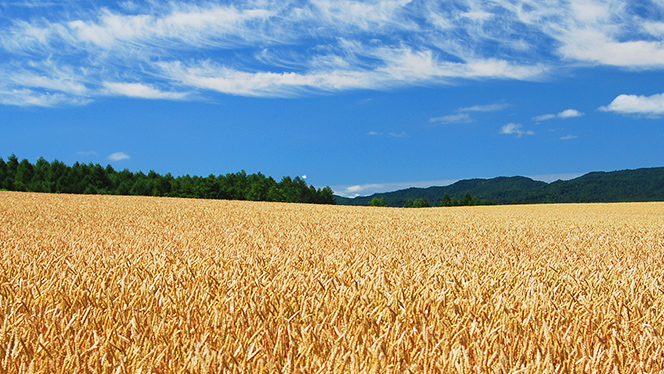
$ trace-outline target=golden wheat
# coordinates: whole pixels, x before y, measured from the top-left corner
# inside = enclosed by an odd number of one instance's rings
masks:
[[[569,373],[584,372],[651,373],[664,371],[664,203],[466,207],[462,208],[400,209],[136,197],[80,196],[0,192],[0,373],[57,372],[142,373],[209,372],[392,373],[415,372]]]

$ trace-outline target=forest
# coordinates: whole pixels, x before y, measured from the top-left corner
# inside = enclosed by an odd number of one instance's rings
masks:
[[[445,192],[439,204],[433,205],[434,206],[450,207],[455,206],[464,206],[487,205],[495,205],[496,203],[492,201],[479,199],[477,196],[473,196],[470,192],[466,192],[461,199],[453,198],[452,199],[448,193]],[[428,198],[425,197],[415,198],[416,199],[408,198],[402,207],[406,208],[419,208],[430,207],[432,206]],[[371,201],[367,204],[370,206],[389,206],[384,196],[379,197],[373,197]]]
[[[592,172],[570,180],[559,180],[549,183],[521,176],[499,177],[488,179],[464,179],[447,186],[436,186],[425,188],[412,188],[352,198],[336,197],[337,204],[348,205],[381,205],[394,207],[411,206],[452,206],[498,204],[580,203],[664,201],[664,167],[655,167],[605,172]]]
[[[34,165],[26,159],[19,160],[13,153],[5,160],[0,157],[0,189],[16,191],[83,194],[132,195],[262,201],[328,204],[335,204],[335,198],[330,186],[318,189],[308,185],[302,178],[285,176],[279,182],[260,173],[248,174],[244,171],[222,175],[211,175],[204,177],[187,175],[175,177],[168,173],[164,175],[151,171],[146,174],[142,172],[132,172],[126,169],[117,172],[110,164],[104,167],[99,164],[75,163],[69,166],[57,160],[50,162],[40,157]]]

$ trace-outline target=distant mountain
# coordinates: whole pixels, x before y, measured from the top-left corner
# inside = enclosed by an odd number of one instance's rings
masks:
[[[466,191],[482,200],[488,200],[498,204],[568,203],[577,202],[624,202],[647,201],[664,201],[664,167],[646,168],[608,172],[592,172],[571,180],[548,183],[521,176],[462,180],[447,186],[437,186],[426,188],[412,188],[360,197],[350,198],[335,196],[338,205],[367,205],[374,198],[384,198],[388,206],[401,207],[410,199],[427,198],[432,205],[439,205],[443,195],[447,193],[453,199],[462,199]]]

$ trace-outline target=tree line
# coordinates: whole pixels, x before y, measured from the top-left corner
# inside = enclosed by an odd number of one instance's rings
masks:
[[[69,166],[58,160],[50,162],[40,157],[34,165],[26,159],[19,160],[13,153],[6,161],[0,157],[0,189],[15,191],[86,194],[137,195],[216,199],[335,204],[333,192],[329,186],[321,189],[310,186],[301,178],[285,176],[279,182],[260,173],[248,174],[243,170],[239,172],[216,176],[212,174],[206,177],[188,175],[175,177],[169,173],[162,175],[151,170],[147,175],[140,171],[135,173],[128,170],[117,171],[110,165],[103,167],[99,164],[86,164],[77,162]]]
[[[491,205],[495,204],[494,202],[487,200],[482,200],[477,197],[470,194],[470,192],[467,192],[462,199],[451,198],[448,193],[444,194],[439,205],[444,207],[457,206]],[[416,200],[408,199],[403,207],[408,208],[413,208],[430,207],[432,206],[427,198],[417,198]],[[369,206],[387,206],[387,203],[384,197],[375,197],[369,202]]]

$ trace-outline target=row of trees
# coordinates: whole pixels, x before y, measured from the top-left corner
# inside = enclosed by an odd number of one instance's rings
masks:
[[[486,205],[491,205],[495,203],[487,200],[482,200],[477,197],[472,195],[467,191],[462,199],[451,198],[448,193],[444,194],[442,199],[440,205],[445,207],[454,206],[463,206]],[[416,199],[408,199],[404,205],[405,208],[415,208],[428,207],[432,206],[427,198],[420,198]],[[374,197],[369,203],[370,206],[388,206],[384,197]]]
[[[140,171],[135,173],[128,170],[117,171],[110,165],[103,167],[98,164],[82,164],[77,162],[70,167],[57,160],[49,162],[40,157],[34,165],[26,159],[20,160],[13,154],[5,161],[0,157],[0,188],[15,191],[86,194],[137,195],[221,199],[290,202],[329,204],[335,204],[332,188],[328,187],[317,189],[313,186],[308,186],[302,178],[283,177],[279,182],[260,173],[248,175],[245,171],[223,175],[203,177],[189,175],[174,177],[169,173],[163,176],[153,171],[146,174]]]
[[[451,198],[447,193],[444,194],[441,201],[441,206],[464,206],[487,205],[493,205],[497,203],[489,200],[483,200],[477,197],[470,194],[470,192],[466,192],[462,199]]]

